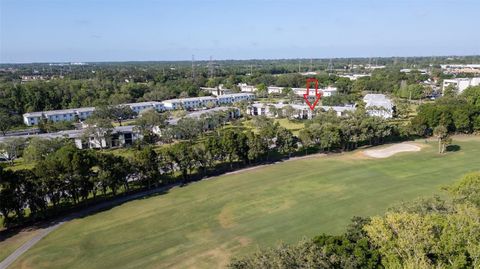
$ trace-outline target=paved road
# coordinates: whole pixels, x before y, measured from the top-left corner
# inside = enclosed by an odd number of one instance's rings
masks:
[[[126,196],[119,197],[109,201],[103,202],[75,213],[69,215],[65,217],[52,222],[48,224],[46,228],[41,228],[38,234],[34,237],[25,243],[11,254],[5,259],[0,263],[0,269],[6,269],[16,260],[23,254],[31,248],[38,242],[47,235],[53,231],[57,229],[66,222],[89,214],[106,208],[110,207],[132,200],[140,198],[146,196],[162,192],[167,190],[179,184],[174,185],[166,186],[154,189],[131,194]]]

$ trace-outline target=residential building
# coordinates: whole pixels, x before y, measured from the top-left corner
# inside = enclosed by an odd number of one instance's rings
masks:
[[[217,105],[217,98],[210,96],[206,96],[202,97],[183,98],[179,99],[172,99],[163,101],[163,104],[166,110],[170,110],[183,109],[190,110],[196,108],[201,108],[212,107]]]
[[[254,116],[261,116],[274,117],[279,114],[280,109],[281,113],[284,117],[287,113],[292,113],[291,118],[302,119],[311,119],[315,115],[316,111],[312,111],[308,105],[300,104],[294,104],[272,103],[255,103],[247,107],[247,114]],[[336,112],[337,116],[342,116],[349,111],[355,111],[355,105],[351,105],[349,106],[318,106],[316,110],[328,111],[332,110]],[[294,111],[288,112],[287,110],[290,106]]]
[[[337,93],[337,89],[338,88],[329,86],[325,88],[320,88],[319,87],[318,92],[322,94],[323,97],[328,97],[336,94]],[[304,96],[305,93],[307,93],[307,89],[305,88],[292,88],[293,92],[298,95],[300,96]],[[316,94],[315,88],[310,88],[309,91],[309,96],[315,96]]]
[[[372,116],[378,116],[384,118],[392,118],[393,116],[393,106],[394,108],[392,101],[383,94],[367,94],[363,99],[366,105],[365,107],[367,111],[368,114]]]
[[[347,78],[353,81],[363,77],[368,77],[372,75],[369,74],[354,74],[350,75],[339,75],[339,77],[342,77]]]
[[[95,109],[95,107],[86,107],[84,108],[80,108],[76,109],[76,111],[77,115],[80,120],[84,120],[91,116],[93,113]]]
[[[441,65],[441,67],[444,73],[451,74],[469,73],[472,74],[480,74],[480,64],[444,64],[446,65]]]
[[[224,88],[223,84],[221,84],[218,86],[213,88],[205,87],[200,87],[200,89],[201,89],[209,94],[213,95],[214,96],[218,96],[228,94],[230,94],[234,92],[230,89],[228,89]]]
[[[242,92],[256,92],[257,90],[258,89],[254,86],[248,85],[245,83],[240,83],[236,86],[238,86]]]
[[[23,114],[23,120],[25,124],[25,125],[30,126],[38,125],[42,120],[43,118],[43,112],[30,112],[32,113],[27,113]]]
[[[267,89],[268,94],[281,94],[283,90],[284,87],[270,86],[268,86]]]
[[[218,103],[219,104],[229,104],[237,102],[245,101],[249,101],[255,99],[255,95],[252,93],[236,93],[232,94],[228,94],[217,97]]]
[[[148,101],[146,102],[132,103],[122,104],[119,106],[129,106],[132,110],[138,114],[140,114],[142,111],[150,109],[155,109],[158,111],[163,111],[165,110],[163,104],[160,102],[152,101]]]
[[[66,109],[64,110],[57,110],[47,111],[43,112],[43,115],[46,120],[50,122],[68,121],[72,121],[76,120],[77,115],[75,110],[73,109]]]
[[[442,94],[448,86],[453,85],[457,91],[457,94],[461,94],[465,89],[472,86],[476,86],[480,85],[480,77],[476,77],[472,78],[464,78],[446,79],[443,81],[442,90]]]
[[[85,149],[92,148],[92,149],[116,147],[122,147],[132,145],[137,140],[141,138],[141,134],[135,129],[135,126],[118,126],[113,129],[111,134],[105,138],[98,139],[98,138],[92,135],[86,136],[84,132],[79,132],[72,134],[70,138],[74,140],[75,145],[80,149]]]

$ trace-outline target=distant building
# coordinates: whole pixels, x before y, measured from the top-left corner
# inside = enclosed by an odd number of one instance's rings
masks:
[[[163,101],[163,104],[166,110],[169,110],[184,109],[188,110],[196,108],[205,108],[211,106],[213,106],[212,107],[217,105],[217,98],[209,96],[206,96],[202,97],[196,97],[188,98],[172,99]]]
[[[268,94],[281,94],[284,88],[285,87],[269,86],[268,85],[267,90]]]
[[[76,111],[77,115],[80,120],[84,120],[91,116],[93,113],[95,109],[94,107],[86,107],[84,108],[80,108],[76,109]]]
[[[256,92],[257,90],[258,89],[254,86],[248,85],[245,83],[240,83],[236,86],[238,86],[242,92]]]
[[[369,74],[352,74],[350,75],[339,75],[339,77],[347,78],[353,81],[358,79],[359,78],[372,76]]]
[[[136,140],[141,139],[141,135],[135,128],[135,126],[119,126],[114,128],[111,134],[106,138],[99,139],[92,135],[88,136],[84,135],[84,129],[82,132],[78,132],[71,135],[70,138],[74,140],[76,147],[80,149],[87,149],[89,148],[94,149],[103,148],[118,147],[122,147],[132,145]]]
[[[42,121],[43,117],[43,112],[30,112],[32,113],[27,113],[23,114],[23,120],[25,124],[25,125],[30,126],[37,125]]]
[[[444,73],[451,74],[469,73],[472,74],[480,74],[480,64],[444,64],[446,65],[441,65],[441,67]]]
[[[457,91],[457,94],[461,94],[465,89],[472,86],[476,86],[480,85],[480,77],[477,77],[473,78],[464,78],[446,79],[443,81],[442,90],[442,94],[448,86],[453,85]]]
[[[119,106],[127,106],[131,108],[132,110],[138,114],[139,114],[145,110],[152,109],[154,109],[158,111],[163,111],[165,110],[164,105],[163,103],[154,101],[147,101],[149,102],[130,103],[122,104]]]
[[[417,71],[421,73],[422,74],[428,74],[428,71],[425,69],[414,69],[404,68],[406,69],[401,69],[400,72],[405,73],[411,73],[413,71]]]
[[[249,101],[254,99],[255,95],[252,93],[235,93],[231,94],[224,94],[217,97],[209,96],[172,99],[160,102],[154,101],[121,104],[118,106],[128,106],[135,112],[139,114],[148,109],[154,109],[158,111],[173,110],[181,109],[190,110],[200,108],[211,108],[223,104],[229,104],[242,101]],[[92,115],[95,109],[94,107],[87,107],[83,108],[70,109],[25,113],[23,116],[24,123],[28,126],[32,126],[37,125],[44,120],[52,122],[85,120]]]
[[[235,93],[233,94],[228,94],[217,97],[218,103],[219,104],[229,104],[237,102],[254,100],[255,99],[255,95],[251,93]]]
[[[337,93],[337,89],[338,88],[329,86],[325,88],[320,88],[318,89],[319,93],[321,92],[323,97],[329,97],[336,94]],[[307,94],[307,89],[305,88],[292,88],[293,92],[298,95],[301,96],[303,96],[306,92]],[[316,92],[315,93],[315,88],[310,88],[309,91],[309,96],[315,96]]]
[[[214,96],[219,96],[227,94],[229,94],[233,93],[233,90],[224,88],[222,83],[218,86],[213,88],[205,87],[203,87],[199,88],[206,92]]]
[[[393,116],[393,105],[392,101],[383,94],[367,94],[363,99],[366,105],[365,107],[367,111],[367,113],[371,116],[378,116],[384,118],[392,118]]]
[[[308,105],[294,104],[272,103],[255,103],[247,107],[247,114],[254,116],[261,116],[274,117],[278,110],[281,110],[283,115],[286,115],[288,106],[293,109],[293,113],[292,118],[303,119],[311,119],[315,115],[316,111],[312,111]],[[349,106],[317,106],[316,110],[333,111],[338,115],[336,116],[342,116],[349,111],[355,111],[355,107],[353,105]],[[273,107],[276,111],[272,111]]]

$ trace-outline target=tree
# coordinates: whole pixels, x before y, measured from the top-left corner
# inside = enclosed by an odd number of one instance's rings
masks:
[[[440,154],[444,153],[445,149],[446,143],[448,140],[448,131],[446,127],[442,125],[440,125],[436,127],[433,132],[434,136],[436,136],[438,140],[439,152]]]
[[[468,202],[473,204],[480,209],[480,172],[473,172],[475,173],[470,173],[466,175],[459,181],[448,188],[449,193],[453,196],[456,202],[463,203]]]
[[[13,126],[13,122],[12,118],[9,114],[5,112],[0,110],[0,132],[5,136],[7,131]]]
[[[299,138],[305,151],[305,155],[309,154],[308,153],[308,148],[314,145],[314,140],[313,135],[310,129],[302,129],[299,134]]]
[[[250,162],[259,160],[261,156],[265,155],[265,154],[268,150],[268,145],[267,141],[258,135],[252,132],[248,132],[247,134],[248,153],[248,159]]]
[[[94,118],[107,119],[109,120],[118,122],[118,123],[121,127],[122,125],[123,120],[130,119],[136,116],[137,115],[129,106],[119,105],[115,106],[105,106],[97,107],[91,117]]]
[[[296,142],[293,135],[291,131],[285,128],[281,127],[277,129],[276,140],[276,146],[281,153],[286,154],[290,157],[292,152],[294,151],[296,146]]]
[[[96,159],[98,168],[96,176],[102,190],[104,196],[106,196],[108,188],[111,190],[113,195],[116,195],[119,188],[124,186],[127,191],[129,188],[128,181],[128,177],[132,172],[132,167],[128,161],[124,157],[120,156],[116,156],[112,154],[99,153],[96,155]],[[96,192],[92,191],[95,198]],[[146,164],[144,163],[141,164],[144,165]],[[142,170],[144,167],[142,166]]]
[[[65,140],[60,138],[52,139],[45,139],[34,137],[29,140],[27,147],[23,150],[23,157],[25,161],[29,162],[33,162],[43,160],[49,155],[53,153],[63,146],[67,144]]]
[[[444,88],[443,92],[443,96],[446,97],[455,97],[457,92],[457,88],[453,85],[452,84],[448,85],[448,86]]]
[[[150,110],[143,111],[140,115],[135,122],[136,128],[141,132],[143,136],[143,140],[147,142],[147,143],[151,143],[155,142],[154,128],[158,128],[160,131],[166,128],[168,124],[167,119],[168,121],[169,113],[159,113],[153,109],[148,109]]]
[[[11,213],[15,212],[17,217],[23,217],[23,208],[22,193],[20,184],[19,179],[15,173],[4,169],[0,165],[0,212],[4,219],[4,224],[8,225],[12,219]]]
[[[3,154],[10,163],[12,166],[13,164],[15,159],[16,159],[21,156],[25,147],[26,143],[26,139],[22,138],[10,138],[12,139],[7,139],[0,143],[0,152],[3,152]]]
[[[111,137],[113,130],[113,126],[110,120],[103,118],[91,117],[87,119],[88,126],[84,133],[84,138],[91,143],[94,143],[90,146],[97,147],[102,149],[106,147],[111,147]],[[93,136],[93,141],[89,139]]]
[[[148,146],[135,153],[135,166],[138,178],[142,184],[146,187],[150,189],[153,182],[156,184],[160,181],[160,173],[158,161],[158,155],[152,147]]]
[[[193,167],[196,160],[192,150],[190,148],[189,144],[185,142],[182,142],[171,145],[168,149],[168,153],[180,171],[182,175],[183,182],[186,183],[188,180],[189,173],[191,168]]]

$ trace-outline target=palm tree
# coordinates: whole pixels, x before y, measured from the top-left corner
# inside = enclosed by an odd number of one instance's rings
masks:
[[[439,148],[439,152],[440,154],[444,152],[446,143],[448,140],[448,131],[446,127],[442,125],[436,126],[433,132],[434,136],[435,136],[438,138]]]

